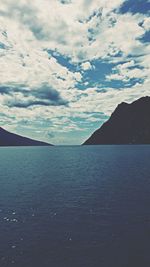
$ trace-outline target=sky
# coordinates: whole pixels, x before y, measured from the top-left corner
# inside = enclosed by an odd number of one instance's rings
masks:
[[[124,101],[130,103],[143,96],[150,95],[150,16],[150,0],[29,0],[0,0],[0,126],[12,132],[32,138],[45,141],[57,145],[78,145],[82,143],[98,128],[107,120],[118,104]]]

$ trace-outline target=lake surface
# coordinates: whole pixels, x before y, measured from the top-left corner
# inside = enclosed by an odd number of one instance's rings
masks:
[[[150,267],[150,148],[150,146],[97,146],[53,147],[28,147],[0,148],[0,267],[102,267]]]

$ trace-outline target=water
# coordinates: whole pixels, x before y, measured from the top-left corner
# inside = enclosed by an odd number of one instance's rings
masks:
[[[0,148],[0,267],[102,267],[150,267],[150,255],[149,251],[150,243],[150,146],[84,146],[82,147],[40,147]]]

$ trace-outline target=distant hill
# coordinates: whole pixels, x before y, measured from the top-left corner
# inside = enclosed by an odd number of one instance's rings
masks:
[[[87,145],[110,144],[150,144],[150,97],[146,96],[148,97],[143,97],[137,100],[130,104],[124,102],[118,105],[114,112],[112,114],[109,120],[102,125],[99,129],[95,131],[89,139],[85,141],[83,145]]]
[[[52,145],[44,142],[34,140],[21,136],[20,136],[16,134],[11,133],[0,127],[0,146],[47,146]]]

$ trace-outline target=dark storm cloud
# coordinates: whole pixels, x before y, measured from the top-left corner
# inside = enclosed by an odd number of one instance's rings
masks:
[[[56,101],[60,100],[60,95],[58,91],[54,90],[54,89],[49,87],[49,86],[45,84],[46,85],[44,85],[40,88],[37,90],[32,91],[32,95],[36,97],[37,98],[41,99],[45,99],[50,100],[55,102]]]
[[[38,106],[36,105],[43,106],[54,106],[67,105],[67,102],[62,100],[61,98],[60,100],[56,102],[48,100],[43,101],[41,100],[15,100],[11,99],[13,100],[9,100],[4,103],[9,107],[25,108],[27,108],[33,106]]]
[[[61,0],[59,1],[63,4],[69,4],[73,1],[69,0]]]
[[[40,88],[28,89],[27,87],[21,86],[16,87],[12,86],[1,86],[0,89],[0,94],[5,95],[10,97],[6,98],[4,102],[9,107],[28,108],[28,107],[40,105],[41,106],[58,106],[63,105],[67,106],[68,102],[64,99],[61,96],[59,92],[52,88],[47,84],[43,84]],[[18,95],[19,92],[19,97]]]
[[[0,94],[3,94],[1,95],[6,94],[10,94],[10,92],[11,88],[6,86],[0,86]]]

